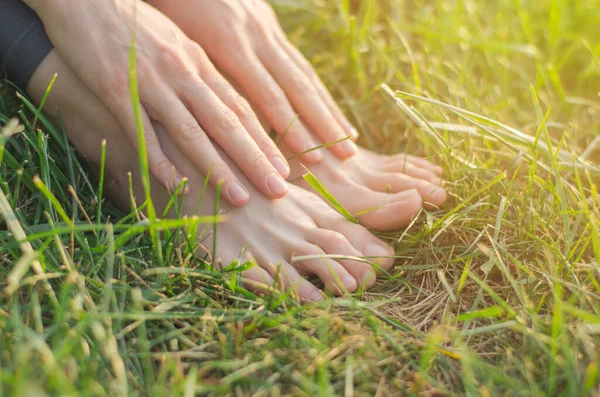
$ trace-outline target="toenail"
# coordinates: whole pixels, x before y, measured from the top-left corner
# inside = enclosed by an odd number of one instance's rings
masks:
[[[322,292],[318,290],[313,290],[315,291],[311,292],[308,298],[311,302],[318,302],[322,300],[323,300],[323,296]]]
[[[290,174],[290,167],[288,163],[283,159],[280,157],[274,157],[270,159],[272,164],[282,177],[287,178]]]
[[[390,250],[388,246],[385,246],[379,243],[370,243],[366,248],[365,252],[366,256],[371,257],[384,257],[389,256],[389,254]]]
[[[233,182],[228,185],[228,186],[227,190],[229,195],[234,201],[238,203],[243,202],[249,198],[249,194],[243,186],[237,182]]]
[[[288,190],[288,186],[284,179],[278,174],[272,173],[267,178],[267,185],[272,194],[276,196],[281,196],[285,194]]]
[[[345,275],[341,280],[343,284],[346,288],[347,290],[352,291],[356,288],[357,284],[356,285],[356,280],[350,275]]]
[[[347,140],[342,142],[341,142],[339,147],[346,153],[349,154],[353,155],[354,154],[357,152],[357,148],[353,141],[349,140]]]
[[[375,283],[376,279],[376,275],[374,271],[372,270],[368,270],[362,275],[361,285],[367,288],[368,288],[372,287]]]

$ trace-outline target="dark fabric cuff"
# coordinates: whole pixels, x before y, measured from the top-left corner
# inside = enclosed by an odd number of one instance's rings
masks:
[[[35,13],[20,0],[0,0],[0,78],[5,78],[24,91],[32,75],[53,47],[45,31],[42,23]]]

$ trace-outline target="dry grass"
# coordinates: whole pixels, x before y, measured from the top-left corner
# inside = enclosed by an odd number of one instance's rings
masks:
[[[231,284],[236,275],[214,272],[200,260],[189,256],[190,246],[172,247],[179,230],[163,235],[165,267],[158,267],[145,229],[134,230],[135,220],[104,204],[102,219],[122,219],[112,228],[101,224],[94,234],[79,224],[60,235],[49,223],[63,226],[53,203],[34,186],[32,177],[38,174],[70,216],[83,219],[62,187],[70,183],[93,215],[96,191],[88,184],[76,158],[65,156],[64,134],[40,118],[47,137],[35,133],[27,124],[21,138],[11,140],[2,162],[1,185],[18,223],[23,227],[46,272],[36,277],[32,271],[24,275],[14,293],[0,297],[0,395],[195,395],[447,395],[599,395],[600,271],[600,200],[597,194],[600,124],[600,33],[597,29],[599,0],[524,1],[278,0],[274,2],[291,37],[309,58],[362,133],[361,144],[389,154],[407,150],[444,165],[451,198],[445,209],[422,214],[407,230],[382,236],[398,248],[398,267],[366,294],[303,308],[288,298],[254,296]],[[0,232],[3,280],[19,263],[28,267],[34,259],[22,255],[10,231]],[[0,123],[7,124],[9,111],[0,102]],[[381,83],[404,93],[386,93]],[[25,103],[24,121],[32,114]]]

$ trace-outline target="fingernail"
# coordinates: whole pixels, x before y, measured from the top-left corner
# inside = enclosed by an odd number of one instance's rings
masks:
[[[280,157],[274,157],[271,159],[271,163],[283,178],[287,178],[290,174],[291,170],[289,165],[285,160]]]
[[[245,188],[240,184],[237,182],[233,182],[228,185],[227,191],[232,200],[238,203],[246,201],[249,197],[249,195]]]
[[[349,275],[345,275],[342,279],[341,281],[348,291],[352,292],[356,287],[356,281],[353,277]]]
[[[308,298],[311,302],[318,302],[324,299],[322,292],[318,290],[314,290],[316,291],[311,292]]]
[[[441,178],[433,178],[431,181],[431,183],[437,187],[438,186],[442,186],[442,182]]]
[[[347,140],[340,143],[339,146],[346,154],[352,155],[356,154],[357,150],[357,148],[354,142],[350,140]]]
[[[373,243],[375,242],[371,243],[367,246],[365,251],[365,255],[369,257],[384,257],[389,256],[390,252],[390,248],[379,243]]]
[[[268,175],[267,181],[267,185],[271,193],[276,196],[281,196],[285,194],[288,190],[288,186],[284,179],[278,174],[273,173]]]
[[[361,285],[367,288],[368,288],[372,287],[375,283],[376,279],[376,275],[374,271],[372,270],[367,270],[363,275],[361,281]]]
[[[352,127],[350,131],[350,135],[353,137],[353,141],[354,140],[358,139],[360,135],[357,130],[356,128]]]

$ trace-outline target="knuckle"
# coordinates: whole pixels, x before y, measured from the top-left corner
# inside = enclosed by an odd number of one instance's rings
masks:
[[[297,50],[296,49],[298,56],[297,58],[300,65],[298,66],[305,72],[314,77],[318,76],[317,75],[311,64],[305,56]]]
[[[204,61],[204,60],[208,60],[208,56],[204,50],[196,41],[191,40],[189,41],[190,49],[191,53],[199,60]]]
[[[271,25],[267,23],[260,23],[260,22],[254,25],[255,29],[255,34],[262,39],[265,46],[270,49],[274,49],[278,47],[272,31]]]
[[[324,253],[322,249],[315,245],[310,243],[305,243],[302,247],[300,251],[302,253],[299,255],[321,255]]]
[[[109,111],[114,114],[118,112],[125,104],[128,87],[128,78],[122,73],[113,73],[107,80],[104,104]]]
[[[284,98],[284,94],[279,89],[275,88],[269,88],[264,91],[264,102],[270,106],[273,107],[278,105],[282,102]]]
[[[297,87],[303,87],[303,89],[310,87],[312,92],[312,85],[304,72],[301,68],[294,64],[294,65],[290,66],[288,70],[289,70],[289,74],[293,84]]]
[[[144,134],[143,132],[144,140],[147,146],[153,146],[159,143],[156,135],[149,129],[148,128],[144,128]]]
[[[128,76],[126,72],[117,71],[111,74],[107,79],[107,83],[106,87],[108,88],[109,92],[118,95],[123,94],[127,90],[128,84]]]
[[[187,56],[179,51],[174,50],[170,49],[166,49],[160,52],[159,60],[159,64],[162,70],[172,70],[179,74],[186,75],[193,75],[193,70]]]
[[[187,141],[191,141],[196,140],[202,136],[203,132],[197,122],[193,121],[187,121],[180,124],[178,130],[180,135],[183,140]]]
[[[251,166],[255,169],[262,170],[270,168],[270,163],[266,157],[262,152],[257,153],[254,158],[251,162]]]
[[[259,148],[264,152],[269,155],[278,155],[279,150],[278,150],[273,141],[266,133],[264,134],[260,134],[260,136],[259,137],[255,137],[254,139]]]
[[[329,236],[325,237],[328,239],[334,244],[339,247],[340,246],[345,245],[347,241],[345,237],[341,234],[336,232],[332,232]]]
[[[227,165],[225,163],[219,162],[220,163],[215,163],[212,168],[210,178],[211,176],[211,180],[215,181],[220,181],[226,179],[226,178],[229,173],[229,169]]]
[[[167,173],[167,172],[171,171],[173,167],[169,161],[165,158],[162,158],[154,163],[152,166],[155,175],[156,174],[161,175],[161,177]]]
[[[225,107],[221,107],[217,112],[217,121],[221,129],[226,130],[233,129],[241,125],[240,119],[238,117],[230,108]]]
[[[252,109],[249,103],[245,98],[238,94],[233,94],[233,104],[232,108],[239,118],[243,118],[244,119],[248,117],[252,114]]]
[[[104,104],[107,110],[113,115],[118,113],[125,104],[125,103],[122,98],[124,98],[122,96],[114,93],[109,93],[104,102]]]

